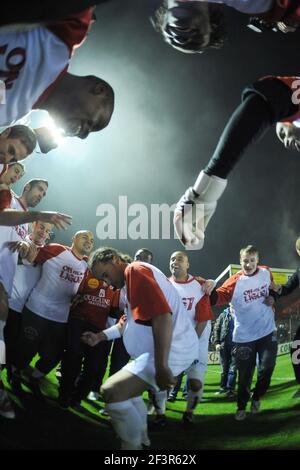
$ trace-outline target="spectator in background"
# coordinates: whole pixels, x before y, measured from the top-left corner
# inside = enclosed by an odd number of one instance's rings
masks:
[[[276,299],[290,294],[300,287],[300,268],[298,268],[289,280],[285,285],[274,285],[273,287],[276,292],[271,298]],[[292,346],[291,351],[292,363],[294,371],[296,382],[300,385],[300,348],[300,326],[299,326],[294,337]],[[300,235],[296,241],[296,252],[300,257]],[[293,398],[300,398],[300,387],[293,396]]]
[[[145,248],[142,248],[137,251],[134,256],[134,261],[138,261],[145,262],[151,264],[152,264],[153,260],[153,253],[149,250]]]
[[[220,388],[217,394],[226,394],[230,397],[234,396],[234,391],[236,383],[236,378],[237,374],[236,369],[236,361],[233,352],[234,344],[232,338],[234,327],[234,311],[232,305],[221,312],[214,325],[213,334],[213,342],[214,342],[216,351],[219,352],[221,368],[221,377]]]

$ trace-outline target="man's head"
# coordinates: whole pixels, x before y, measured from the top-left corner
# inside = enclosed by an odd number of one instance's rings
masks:
[[[188,257],[186,253],[181,251],[175,251],[170,257],[169,266],[171,274],[173,275],[175,279],[184,279],[188,276],[189,262]]]
[[[48,189],[48,181],[41,179],[32,179],[26,183],[23,189],[22,193],[21,198],[27,207],[34,207],[39,204],[46,194]]]
[[[33,242],[37,245],[44,245],[46,241],[50,238],[51,232],[53,228],[53,224],[48,223],[40,221],[36,221],[32,223],[32,227],[31,238]]]
[[[72,239],[72,251],[75,251],[75,253],[81,256],[88,256],[91,252],[94,246],[94,236],[92,232],[87,230],[83,230],[76,232],[76,233]]]
[[[134,261],[138,261],[145,262],[151,264],[153,260],[153,253],[149,250],[145,248],[141,248],[135,253],[134,257]]]
[[[299,236],[296,241],[296,250],[298,255],[300,256],[300,236]]]
[[[133,258],[127,253],[119,252],[120,257],[123,262],[129,264],[133,262]]]
[[[241,249],[240,252],[240,263],[244,274],[249,276],[253,275],[256,271],[259,260],[259,253],[257,249],[252,245],[248,245],[247,247]]]
[[[162,34],[165,41],[177,50],[187,53],[202,53],[208,48],[221,48],[224,42],[224,36],[223,15],[215,7],[208,4],[197,1],[189,1],[185,3],[175,0],[163,0],[162,4],[156,12],[152,22],[155,29]]]
[[[14,163],[12,163],[8,164],[8,168],[5,174],[0,178],[0,182],[10,186],[14,184],[24,176],[25,172],[25,167],[22,163],[18,162]]]
[[[17,125],[8,128],[0,134],[0,163],[5,164],[19,161],[24,159],[33,152],[36,145],[36,138],[35,134],[29,127],[21,125]]]
[[[278,122],[276,126],[276,133],[279,139],[287,149],[293,150],[300,151],[300,128],[293,124],[288,122]]]
[[[89,267],[94,277],[100,280],[102,280],[107,284],[119,289],[123,287],[125,283],[125,279],[124,272],[126,268],[127,264],[123,261],[120,253],[116,250],[112,248],[103,247],[98,249],[90,256],[89,263]]]
[[[101,130],[107,126],[110,121],[114,107],[114,93],[112,88],[106,81],[94,76],[90,76],[80,77],[67,73],[61,81],[59,85],[45,101],[44,106],[49,112],[55,122],[56,126],[63,129],[67,136],[76,136],[82,139],[86,138],[90,132],[96,132]]]

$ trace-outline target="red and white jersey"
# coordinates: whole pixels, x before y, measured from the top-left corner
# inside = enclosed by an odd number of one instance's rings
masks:
[[[258,14],[268,12],[272,8],[274,0],[207,0],[196,0],[196,1],[208,3],[214,3],[223,4],[233,8],[243,13],[252,14]],[[195,0],[178,0],[183,3],[188,3]]]
[[[77,292],[83,296],[83,301],[70,310],[71,315],[79,316],[102,330],[106,328],[109,315],[110,315],[113,309],[119,309],[120,290],[114,290],[113,287],[109,286],[102,281],[95,278],[88,269],[87,270]]]
[[[193,326],[195,327],[197,322],[201,322],[206,321],[213,319],[213,314],[211,308],[209,297],[205,295],[202,286],[205,282],[204,280],[197,280],[193,275],[189,275],[187,281],[176,281],[175,277],[170,277],[170,281],[174,286],[179,294],[185,307],[186,311]]]
[[[26,303],[27,308],[36,314],[44,318],[58,322],[66,323],[68,319],[69,311],[72,298],[77,292],[84,275],[87,268],[87,263],[85,259],[80,259],[73,254],[70,248],[59,244],[50,244],[40,249],[35,262],[42,265],[42,271],[41,278],[33,289]]]
[[[254,341],[271,333],[276,329],[274,314],[272,307],[265,305],[264,302],[269,293],[269,289],[272,279],[272,275],[268,267],[259,266],[254,274],[250,276],[245,275],[241,270],[232,276],[220,287],[216,289],[218,296],[217,305],[226,304],[230,302],[233,306],[235,312],[234,317],[234,322],[233,341],[240,343]]]
[[[17,312],[21,313],[28,298],[32,290],[40,279],[42,271],[42,265],[21,264],[17,264],[15,275],[13,281],[12,293],[9,299],[9,308]],[[33,243],[30,234],[25,238],[29,243]],[[35,245],[40,248],[44,245]]]
[[[203,280],[198,280],[190,274],[187,281],[178,281],[172,276],[170,280],[179,294],[193,327],[195,327],[197,322],[208,321],[198,341],[199,343],[199,350],[202,356],[207,359],[208,347],[211,330],[211,321],[213,318],[213,313],[211,307],[209,296],[205,295],[202,285],[206,282]]]
[[[28,31],[0,33],[0,78],[5,82],[5,104],[0,104],[0,126],[7,126],[26,115],[34,108],[39,108],[42,102],[56,85],[68,68],[70,58],[74,48],[80,45],[87,35],[92,17],[92,9],[90,8],[80,13],[74,14],[62,21],[44,26],[38,26]]]
[[[152,265],[141,262],[133,262],[125,269],[125,286],[124,290],[127,300],[127,305],[125,309],[125,313],[127,317],[123,334],[123,338],[124,344],[130,356],[136,358],[147,352],[153,359],[154,351],[154,345],[151,325],[152,319],[159,315],[172,313],[173,333],[169,357],[169,367],[181,368],[183,363],[186,369],[186,363],[192,363],[198,356],[198,337],[185,311],[184,306],[180,297],[170,280],[157,268]]]
[[[8,248],[6,244],[8,242],[25,240],[29,230],[28,223],[15,226],[0,226],[0,281],[3,285],[9,297],[12,291],[13,282],[18,260],[18,253],[12,253]],[[0,210],[11,208],[20,211],[27,211],[27,209],[13,191],[9,190],[0,190]]]

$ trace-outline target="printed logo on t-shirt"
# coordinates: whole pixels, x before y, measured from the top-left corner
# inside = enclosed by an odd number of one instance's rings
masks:
[[[99,292],[99,296],[100,298],[104,298],[105,296],[105,289],[101,288]]]
[[[91,295],[89,294],[84,294],[84,301],[88,302],[89,304],[97,307],[106,308],[110,308],[111,306],[111,299],[105,298],[105,295],[104,297]]]
[[[67,281],[74,283],[79,283],[82,281],[84,274],[83,272],[77,271],[72,268],[73,267],[67,266],[63,266],[62,270],[59,277]]]
[[[26,62],[26,50],[21,47],[16,47],[7,52],[8,44],[0,45],[0,55],[4,55],[7,54],[5,58],[5,65],[6,69],[0,71],[0,79],[4,81],[7,90],[11,89],[13,85],[15,80],[17,80],[21,70]]]
[[[17,234],[22,240],[24,240],[28,234],[28,230],[27,230],[26,226],[20,225],[18,225],[14,227]]]
[[[187,311],[191,310],[192,309],[195,298],[196,297],[183,297],[182,300],[185,307]]]
[[[263,285],[254,289],[251,289],[244,291],[243,295],[244,297],[244,301],[247,303],[249,303],[258,299],[262,297],[267,297],[269,292],[269,288],[267,284]]]

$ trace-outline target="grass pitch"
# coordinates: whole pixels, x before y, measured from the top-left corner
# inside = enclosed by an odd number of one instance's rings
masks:
[[[259,414],[253,416],[249,415],[245,421],[239,422],[234,420],[236,405],[235,400],[215,395],[219,387],[220,367],[215,365],[208,367],[203,400],[196,409],[194,424],[189,426],[182,424],[181,419],[186,403],[181,397],[174,403],[168,403],[167,408],[168,423],[164,428],[150,433],[152,444],[151,450],[225,450],[300,449],[300,398],[294,400],[292,396],[299,387],[295,382],[289,354],[278,358],[270,389],[262,400],[261,410]],[[70,408],[66,410],[61,409],[57,403],[57,381],[53,371],[44,381],[43,390],[46,396],[45,402],[38,402],[24,385],[22,396],[16,396],[10,390],[10,395],[13,401],[17,416],[14,421],[0,417],[0,449],[37,449],[107,450],[115,450],[119,448],[119,443],[115,436],[108,419],[98,413],[104,403],[98,402],[84,401],[81,408],[77,410]]]

